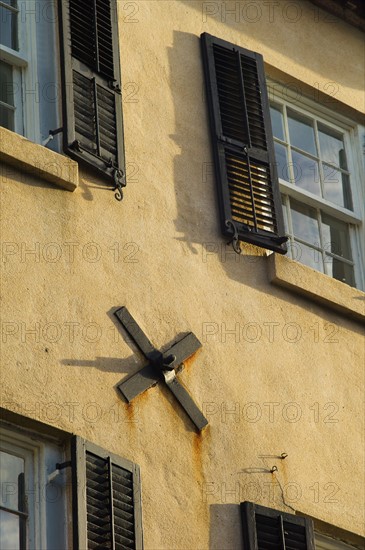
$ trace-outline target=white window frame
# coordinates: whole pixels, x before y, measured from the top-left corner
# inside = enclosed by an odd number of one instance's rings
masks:
[[[28,514],[26,531],[27,549],[32,550],[58,550],[62,548],[68,548],[67,541],[67,521],[66,498],[60,498],[61,490],[66,484],[66,480],[64,470],[60,470],[56,476],[51,474],[56,470],[55,464],[65,461],[63,451],[57,442],[34,433],[5,424],[4,427],[0,427],[0,450],[4,451],[24,459],[25,467],[25,494]],[[67,492],[63,490],[63,496]]]
[[[343,542],[315,532],[315,546],[316,550],[357,550],[357,547],[347,544]]]
[[[356,288],[364,291],[364,258],[363,254],[364,246],[364,231],[363,226],[365,218],[364,206],[365,198],[364,187],[361,182],[365,182],[365,171],[364,162],[361,157],[363,145],[361,141],[365,139],[365,128],[331,109],[300,94],[298,98],[289,97],[296,93],[290,88],[271,79],[267,79],[267,84],[270,103],[285,106],[292,109],[310,119],[314,118],[333,129],[344,133],[346,154],[350,176],[351,191],[354,211],[333,204],[325,199],[300,188],[294,184],[279,178],[280,192],[303,204],[316,208],[340,221],[350,224],[349,231],[349,237],[354,266],[354,275]]]
[[[0,45],[0,60],[13,66],[14,100],[15,112],[14,131],[24,136],[35,143],[47,145],[46,140],[49,131],[58,128],[61,124],[61,93],[59,60],[58,30],[57,26],[58,16],[56,0],[18,0],[17,4],[18,10],[18,40],[19,52],[1,44]],[[40,76],[40,69],[45,70],[39,63],[39,56],[45,52],[40,52],[39,43],[39,33],[43,33],[50,45],[46,69],[52,69],[52,81],[57,97],[52,106]],[[56,121],[55,128],[49,128],[46,135],[41,129],[41,111],[44,111],[44,118],[49,118]],[[56,151],[61,147],[57,143]]]

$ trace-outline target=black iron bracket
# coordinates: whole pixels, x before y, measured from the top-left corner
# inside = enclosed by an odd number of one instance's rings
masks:
[[[72,462],[70,461],[65,461],[67,462],[60,463],[56,463],[56,468],[57,470],[61,470],[72,466]]]
[[[231,240],[227,242],[227,246],[228,245],[232,244],[232,246],[234,250],[237,254],[241,254],[241,249],[239,245],[239,241],[238,232],[237,228],[235,224],[232,220],[226,220],[225,223],[226,227],[233,230],[233,236]]]
[[[54,130],[51,130],[50,129],[49,134],[45,140],[42,143],[43,146],[47,146],[50,141],[54,138],[54,136],[64,131],[63,127],[61,127]]]
[[[124,173],[121,169],[115,168],[114,169],[113,174],[115,186],[113,190],[114,191],[116,191],[115,196],[116,200],[121,201],[123,200],[123,188],[126,187],[125,177]]]

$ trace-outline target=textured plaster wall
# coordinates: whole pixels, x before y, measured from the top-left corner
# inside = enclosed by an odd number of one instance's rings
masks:
[[[279,14],[271,23],[266,16],[255,24],[212,16],[204,20],[201,1],[118,2],[119,9],[128,185],[123,203],[115,201],[112,193],[93,174],[82,171],[80,186],[73,194],[11,168],[2,168],[2,313],[3,331],[1,365],[3,406],[84,437],[141,465],[145,548],[150,549],[235,549],[241,544],[238,502],[248,500],[289,511],[294,509],[357,533],[363,532],[363,412],[364,350],[360,324],[269,284],[267,259],[261,250],[245,246],[241,257],[235,256],[220,236],[213,178],[210,167],[211,159],[199,40],[200,33],[205,31],[263,53],[268,64],[324,92],[327,81],[338,83],[337,99],[357,110],[362,110],[361,33],[341,23],[312,22],[313,10],[304,2],[298,4],[303,12],[297,23],[285,24]],[[125,304],[157,347],[170,343],[177,334],[191,329],[203,343],[203,348],[179,376],[208,418],[210,425],[200,437],[167,391],[159,385],[127,406],[115,390],[116,384],[143,365],[143,360],[124,338],[110,315],[112,308]],[[284,452],[289,455],[284,461],[274,458]],[[214,7],[222,8],[222,2],[209,2]],[[268,472],[274,464],[279,470],[273,474]]]

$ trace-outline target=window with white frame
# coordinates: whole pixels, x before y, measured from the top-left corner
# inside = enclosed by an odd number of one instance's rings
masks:
[[[129,548],[134,550],[143,548],[140,469],[138,465],[76,436],[55,430],[50,426],[33,422],[35,431],[22,429],[23,418],[19,416],[19,424],[3,423],[0,427],[0,550],[65,550],[72,547],[80,549],[93,548]],[[38,433],[38,426],[43,431]],[[47,436],[42,435],[46,430]]]
[[[0,125],[25,137],[36,143],[66,154],[95,170],[101,178],[112,185],[117,199],[122,201],[125,184],[125,169],[117,6],[117,0],[89,1],[69,0],[0,0]]]
[[[66,539],[66,511],[65,480],[63,470],[54,480],[51,474],[55,471],[57,463],[63,462],[63,449],[55,442],[41,437],[33,433],[7,428],[0,430],[0,469],[1,473],[0,498],[0,543],[2,550],[27,549],[39,549],[58,550],[62,548],[67,548]]]
[[[364,289],[364,271],[362,251],[364,189],[363,185],[364,177],[361,156],[361,137],[365,129],[326,108],[307,100],[291,102],[277,91],[277,87],[269,84],[271,117],[274,139],[276,160],[281,192],[286,233],[289,237],[289,257],[332,277],[357,288]]]
[[[22,135],[35,142],[40,144],[46,141],[50,133],[60,126],[61,115],[60,68],[59,63],[55,62],[59,57],[57,22],[58,18],[56,2],[47,0],[0,0],[0,125]],[[48,147],[60,150],[59,136]]]

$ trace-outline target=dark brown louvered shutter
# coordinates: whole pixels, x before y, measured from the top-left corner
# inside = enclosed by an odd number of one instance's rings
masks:
[[[287,252],[282,211],[275,160],[269,108],[262,56],[204,33],[201,38],[210,120],[222,231],[225,235],[232,236],[235,229],[239,239],[283,254]]]
[[[63,130],[65,152],[75,159],[96,169],[99,175],[121,189],[125,184],[125,165],[124,154],[120,66],[116,4],[115,0],[60,0],[63,53],[62,65],[63,73]]]
[[[312,521],[309,519],[289,514],[265,507],[249,502],[245,502],[240,504],[241,512],[243,535],[243,550],[315,550],[314,538]]]
[[[74,530],[74,550],[123,550],[127,549],[138,550],[143,549],[141,514],[140,474],[138,466],[126,460],[116,456],[78,437],[73,437],[72,451]]]

